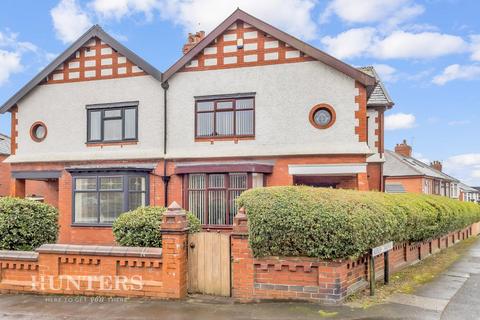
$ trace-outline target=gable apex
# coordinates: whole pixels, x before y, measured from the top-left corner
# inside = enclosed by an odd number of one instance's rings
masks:
[[[0,107],[0,114],[6,112],[34,88],[48,77],[56,69],[73,55],[78,50],[90,40],[93,38],[97,38],[104,42],[122,55],[126,57],[135,64],[137,65],[148,74],[160,81],[162,80],[162,73],[143,59],[124,46],[107,33],[97,24],[91,27],[61,54],[50,63],[39,73]]]
[[[189,63],[189,62],[218,37],[225,32],[235,23],[239,20],[257,29],[270,35],[274,38],[283,42],[288,45],[321,62],[347,75],[366,86],[375,85],[375,78],[359,70],[300,40],[245,12],[240,9],[236,9],[232,14],[193,47],[163,74],[163,81],[167,80]]]

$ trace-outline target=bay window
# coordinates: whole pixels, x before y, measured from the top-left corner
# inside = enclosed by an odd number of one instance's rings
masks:
[[[139,207],[148,205],[147,186],[149,177],[145,174],[102,174],[100,175],[88,175],[75,176],[73,179],[73,222],[77,224],[89,224],[110,225],[122,213],[135,209]]]
[[[234,217],[238,210],[238,206],[236,200],[242,192],[248,189],[263,186],[263,174],[259,173],[211,173],[207,174],[203,173],[195,173],[187,175],[187,192],[188,210],[194,213],[204,225],[231,225]]]

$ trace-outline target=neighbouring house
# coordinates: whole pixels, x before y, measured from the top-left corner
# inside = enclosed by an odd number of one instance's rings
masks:
[[[459,188],[460,192],[459,194],[459,198],[461,201],[476,202],[480,202],[480,192],[477,188],[469,186],[463,183],[459,183]]]
[[[298,184],[364,190],[383,190],[383,114],[393,103],[373,68],[355,68],[238,9],[210,33],[190,34],[180,59],[163,74],[97,26],[92,27],[2,106],[0,111],[12,114],[12,154],[7,160],[11,166],[11,195],[24,196],[27,181],[43,181],[56,196],[44,201],[56,205],[60,212],[60,243],[113,243],[111,223],[123,212],[145,205],[163,206],[175,200],[198,216],[206,229],[229,230],[237,208],[234,200],[245,190],[254,187]]]
[[[418,193],[438,195],[454,198],[459,198],[458,180],[442,172],[442,164],[438,161],[433,161],[430,165],[426,164],[419,160],[412,157],[412,148],[405,140],[401,143],[396,145],[395,151],[386,150],[385,155],[386,160],[384,168],[385,192],[392,193]]]
[[[8,158],[10,154],[10,137],[6,136],[7,135],[0,134],[0,196],[8,196],[10,191],[10,164],[3,161]]]
[[[49,203],[55,206],[58,206],[58,188],[56,188],[46,179],[41,179],[37,180],[29,180],[25,182],[25,190],[24,195],[27,199]],[[10,195],[11,177],[12,179],[11,170],[11,166],[9,162],[4,161],[10,156],[11,150],[11,138],[0,133],[0,196],[6,196]]]

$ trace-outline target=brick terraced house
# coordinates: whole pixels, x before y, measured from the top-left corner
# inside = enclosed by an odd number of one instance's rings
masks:
[[[439,195],[458,199],[460,194],[459,185],[460,181],[442,172],[442,164],[438,161],[434,161],[429,165],[419,160],[412,157],[412,148],[405,140],[401,143],[396,145],[395,151],[386,150],[385,155],[386,161],[384,165],[385,192],[390,193],[418,193]]]
[[[229,230],[236,210],[235,200],[242,191],[254,187],[302,184],[316,186],[365,190],[383,190],[383,114],[393,103],[373,68],[356,69],[240,10],[236,11],[207,35],[201,32],[190,35],[179,60],[163,74],[96,26],[91,28],[1,107],[0,112],[11,112],[12,118],[11,172],[10,195],[24,197],[27,181],[43,181],[50,186],[44,198],[60,210],[60,243],[97,244],[113,243],[111,224],[120,213],[145,205],[164,205],[176,201],[199,217],[205,228]]]

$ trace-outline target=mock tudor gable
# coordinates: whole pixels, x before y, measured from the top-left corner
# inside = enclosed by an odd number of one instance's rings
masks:
[[[317,60],[350,77],[364,86],[371,86],[375,84],[375,78],[292,36],[255,17],[241,10],[237,9],[211,32],[190,49],[173,65],[163,74],[162,81],[166,81],[178,72],[183,71],[205,70],[260,65]]]
[[[26,95],[39,84],[51,83],[74,82],[89,80],[93,80],[130,77],[131,76],[148,74],[159,81],[162,79],[162,73],[140,57],[117,41],[107,33],[99,25],[94,25],[61,54],[31,80],[0,107],[0,113],[4,113],[8,111],[13,107]]]
[[[266,33],[240,20],[236,20],[225,32],[220,35],[191,60],[179,71],[192,71],[209,70],[229,68],[254,66],[309,61],[315,60],[299,50],[298,50]]]
[[[56,83],[94,80],[118,78],[144,75],[146,74],[142,69],[99,38],[94,36],[89,40],[66,60],[60,64],[57,68],[46,77],[43,83],[51,84]]]

